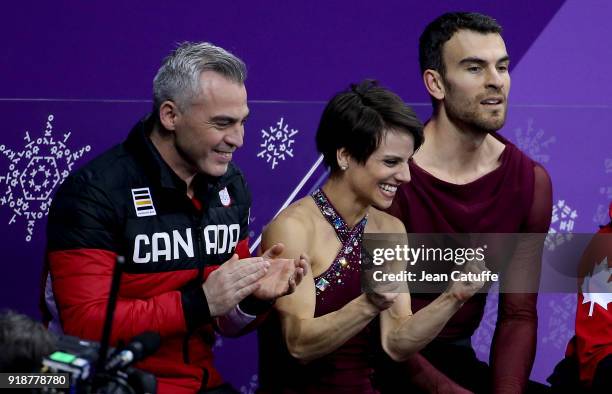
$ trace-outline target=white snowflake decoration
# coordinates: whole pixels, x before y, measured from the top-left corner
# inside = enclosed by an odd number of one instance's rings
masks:
[[[599,225],[607,224],[610,220],[609,211],[608,206],[606,206],[602,204],[598,204],[596,211],[593,217],[593,222]]]
[[[288,125],[283,120],[282,116],[276,124],[276,127],[270,126],[268,131],[261,129],[263,142],[259,145],[262,149],[256,156],[266,160],[266,162],[271,164],[271,169],[275,169],[279,162],[285,160],[289,157],[294,157],[293,150],[293,146],[296,142],[293,138],[299,131],[296,129],[290,129]]]
[[[550,155],[543,152],[551,145],[556,142],[556,136],[545,138],[545,132],[541,129],[535,131],[533,127],[533,119],[529,118],[527,122],[527,129],[524,133],[522,128],[515,128],[516,146],[527,154],[534,160],[541,163],[547,163],[550,159]]]
[[[496,327],[498,311],[499,294],[498,283],[495,283],[489,291],[482,319],[478,328],[472,336],[472,345],[477,355],[480,360],[488,360],[494,332]]]
[[[612,282],[609,281],[612,274],[612,270],[608,266],[608,260],[606,256],[600,263],[595,266],[591,275],[585,277],[581,289],[584,297],[583,304],[590,303],[589,316],[593,316],[594,305],[597,304],[607,310],[607,304],[612,302]]]
[[[551,311],[546,330],[544,332],[546,333],[542,340],[543,344],[550,344],[557,349],[565,347],[568,341],[574,334],[574,321],[576,298],[576,294],[566,294],[560,299],[551,299],[548,303],[548,307]]]
[[[13,224],[23,218],[26,222],[26,243],[31,241],[36,222],[47,215],[52,200],[51,195],[58,185],[64,181],[72,169],[75,162],[92,149],[89,145],[75,150],[70,149],[66,144],[72,133],[65,132],[60,140],[55,140],[53,133],[53,123],[54,117],[51,113],[47,119],[45,130],[41,137],[32,138],[27,130],[24,136],[25,145],[21,151],[12,150],[4,145],[0,145],[0,151],[9,161],[8,171],[4,175],[0,175],[0,185],[7,185],[4,194],[0,196],[0,205],[9,207],[13,213],[8,223]]]
[[[601,186],[599,192],[600,190],[600,194],[605,196],[605,198],[612,199],[612,186]]]
[[[240,393],[243,394],[255,394],[257,390],[258,386],[258,374],[253,374],[250,380],[247,384],[240,387]]]
[[[572,233],[578,214],[576,210],[571,208],[564,200],[560,200],[553,206],[551,224],[548,235],[545,241],[545,246],[551,251],[574,237]]]

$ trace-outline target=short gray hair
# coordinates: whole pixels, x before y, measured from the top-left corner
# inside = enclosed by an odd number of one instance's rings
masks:
[[[168,56],[164,60],[153,81],[153,98],[154,112],[158,113],[161,104],[165,101],[170,100],[176,103],[181,110],[185,109],[192,100],[200,94],[200,74],[205,71],[214,71],[239,84],[244,84],[247,74],[246,67],[243,61],[225,49],[206,42],[195,43],[191,42],[183,42]]]

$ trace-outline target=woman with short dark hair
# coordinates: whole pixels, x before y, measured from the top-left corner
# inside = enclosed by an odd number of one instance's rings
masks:
[[[276,312],[260,330],[260,391],[265,392],[305,392],[364,393],[375,392],[372,382],[371,345],[380,339],[383,349],[395,360],[403,360],[433,339],[452,315],[483,284],[456,282],[428,307],[412,315],[409,292],[384,293],[380,292],[362,293],[360,275],[362,237],[364,233],[388,233],[405,234],[404,226],[399,220],[380,210],[390,206],[398,186],[410,180],[408,161],[423,140],[422,125],[412,110],[395,94],[371,81],[364,81],[333,97],[324,110],[316,136],[317,147],[330,171],[330,176],[321,189],[289,206],[267,227],[263,235],[263,248],[281,242],[285,245],[284,257],[308,256],[310,267],[294,294],[278,299],[275,305]],[[380,315],[380,327],[371,323]]]

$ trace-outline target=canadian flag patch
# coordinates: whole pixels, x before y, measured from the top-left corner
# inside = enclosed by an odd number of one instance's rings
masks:
[[[228,192],[227,187],[226,187],[219,191],[219,194],[220,200],[223,206],[227,207],[231,205],[231,198]]]

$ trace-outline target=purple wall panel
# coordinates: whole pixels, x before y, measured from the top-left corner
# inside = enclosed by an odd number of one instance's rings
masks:
[[[609,19],[612,14],[612,3],[604,0],[595,0],[590,2],[567,1],[532,45],[529,51],[516,66],[513,72],[513,91],[511,99],[515,104],[564,106],[609,108],[612,103],[612,74],[608,71],[612,60],[612,46],[606,44],[607,37],[611,37]],[[588,130],[575,131],[587,138],[591,135]]]
[[[421,85],[416,58],[418,37],[426,23],[442,12],[457,9],[457,3],[449,0],[427,3],[396,0],[377,5],[369,1],[322,1],[300,2],[242,0],[218,3],[201,1],[124,3],[116,1],[103,3],[68,0],[61,2],[40,2],[33,6],[28,1],[11,4],[0,30],[11,41],[4,46],[3,60],[0,64],[1,97],[108,98],[120,99],[149,98],[150,82],[162,58],[176,42],[186,40],[208,40],[234,51],[248,63],[251,75],[248,85],[251,99],[302,100],[326,100],[346,83],[368,77],[375,77],[394,89],[408,101],[428,101]],[[470,0],[459,3],[464,10],[476,10],[494,15],[504,26],[516,63],[564,1],[556,0],[543,2]]]
[[[177,41],[207,40],[232,50],[246,61],[250,73],[248,82],[251,112],[244,146],[235,161],[244,169],[255,199],[251,214],[253,240],[294,190],[317,159],[313,138],[325,99],[360,78],[375,78],[400,93],[424,120],[431,111],[418,72],[416,44],[421,30],[435,15],[454,9],[455,1],[441,1],[432,3],[393,1],[374,8],[370,2],[257,2],[237,1],[219,5],[205,2],[160,3],[135,5],[65,1],[60,3],[43,2],[34,6],[25,2],[8,5],[0,31],[7,38],[0,64],[0,102],[4,123],[0,143],[0,250],[5,268],[0,287],[0,307],[10,307],[37,317],[38,281],[43,256],[45,216],[40,193],[56,190],[53,181],[72,165],[72,170],[123,139],[132,125],[150,109],[151,80],[163,57]],[[462,1],[464,9],[490,13],[504,25],[506,42],[513,61],[511,103],[508,122],[502,133],[547,167],[553,180],[555,205],[566,204],[576,211],[574,231],[591,232],[605,220],[605,208],[612,198],[612,146],[610,139],[612,78],[606,68],[612,63],[612,50],[605,40],[612,32],[607,22],[612,14],[612,5],[604,1],[511,1],[496,2],[484,1]],[[574,294],[541,296],[538,356],[532,377],[542,381],[561,357],[573,330]],[[256,346],[252,335],[238,340],[223,339],[217,346],[220,367],[230,381],[250,393],[256,383]],[[486,359],[496,316],[495,302],[490,302],[474,343],[479,356]],[[299,191],[298,198],[323,179],[325,171],[320,165]],[[43,211],[30,235],[24,212],[31,216]],[[80,157],[81,148],[90,146],[78,160],[58,156],[59,149]],[[51,139],[43,141],[48,117],[53,114]],[[570,224],[569,218],[561,218],[552,225],[557,231]]]

